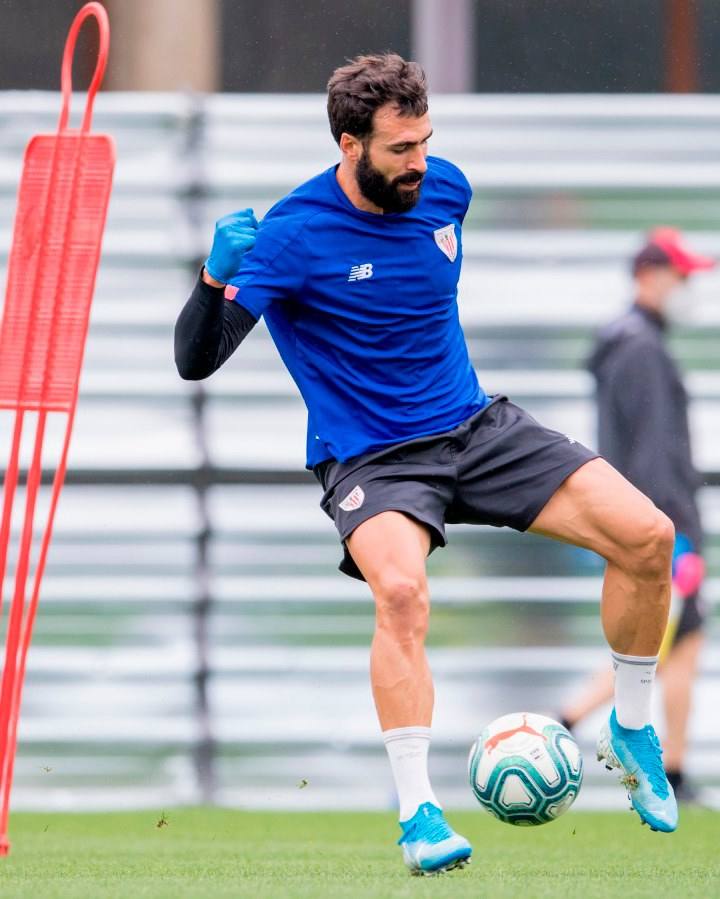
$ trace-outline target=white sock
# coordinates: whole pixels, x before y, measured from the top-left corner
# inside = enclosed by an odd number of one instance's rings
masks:
[[[613,664],[615,671],[615,706],[617,721],[621,726],[632,729],[640,729],[651,722],[651,699],[658,657],[652,657],[625,655],[612,651]]]
[[[399,801],[399,821],[406,821],[412,818],[420,805],[428,801],[439,808],[440,806],[430,784],[428,772],[428,753],[431,735],[431,728],[422,726],[410,726],[383,731],[383,737],[390,761]]]

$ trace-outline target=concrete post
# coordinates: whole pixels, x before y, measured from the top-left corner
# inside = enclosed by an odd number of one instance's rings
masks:
[[[430,90],[435,93],[450,92],[471,92],[474,87],[474,53],[475,49],[474,30],[474,3],[470,0],[414,0],[412,10],[412,24],[411,35],[412,57],[422,65],[427,73]]]
[[[111,24],[111,52],[105,86],[117,90],[149,90],[158,91],[189,90],[207,92],[218,90],[220,84],[221,62],[220,19],[219,0],[106,0]]]

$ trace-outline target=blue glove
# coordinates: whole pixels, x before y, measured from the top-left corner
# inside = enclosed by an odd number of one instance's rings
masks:
[[[232,213],[221,218],[216,223],[214,237],[210,254],[204,266],[208,274],[217,281],[226,283],[239,271],[242,256],[254,246],[258,224],[251,208]]]

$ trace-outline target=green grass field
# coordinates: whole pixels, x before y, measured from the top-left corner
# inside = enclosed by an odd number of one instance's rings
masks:
[[[482,813],[453,813],[449,820],[474,842],[475,860],[469,868],[437,878],[412,878],[405,872],[395,840],[396,826],[392,814],[283,814],[201,809],[174,809],[164,815],[147,812],[100,814],[16,814],[12,821],[13,853],[0,861],[0,896],[4,899],[169,899],[228,897],[328,899],[416,897],[477,897],[539,899],[546,897],[645,899],[709,899],[720,895],[720,814],[685,810],[680,829],[675,835],[653,834],[632,815],[575,813],[542,828],[520,829],[499,824]]]

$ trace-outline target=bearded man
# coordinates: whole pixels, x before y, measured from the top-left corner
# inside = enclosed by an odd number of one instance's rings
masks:
[[[218,221],[212,250],[176,326],[175,357],[182,378],[206,378],[228,358],[261,315],[308,408],[307,463],[323,487],[322,507],[335,523],[344,549],[341,571],[368,583],[376,606],[376,625],[370,660],[371,686],[400,801],[401,844],[405,862],[413,873],[433,873],[466,864],[472,852],[469,842],[450,828],[429,782],[427,761],[433,705],[433,684],[425,650],[430,604],[426,572],[426,556],[446,543],[445,522],[467,522],[528,530],[596,551],[608,561],[602,595],[602,621],[616,668],[615,707],[599,739],[599,754],[634,784],[632,802],[640,817],[656,830],[675,830],[678,810],[662,766],[660,747],[650,722],[650,700],[658,652],[668,616],[674,528],[669,518],[598,455],[563,434],[547,429],[502,395],[488,396],[478,384],[458,318],[457,288],[462,258],[462,225],[473,194],[466,178],[453,163],[427,154],[431,128],[424,72],[395,54],[359,57],[334,72],[328,84],[328,115],[342,160],[281,199],[258,225],[250,209]],[[234,288],[231,301],[224,299],[227,284]]]

